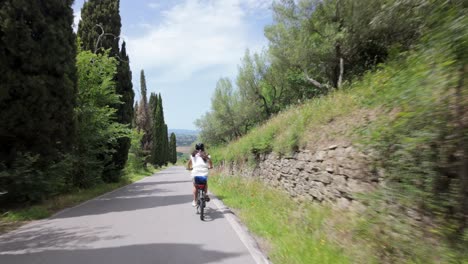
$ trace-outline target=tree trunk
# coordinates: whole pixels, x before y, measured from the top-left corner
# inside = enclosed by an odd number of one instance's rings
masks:
[[[338,80],[337,87],[338,89],[341,88],[342,84],[343,75],[344,71],[344,62],[343,58],[340,58],[340,70]]]

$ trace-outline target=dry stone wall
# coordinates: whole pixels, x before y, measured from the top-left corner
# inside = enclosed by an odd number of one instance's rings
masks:
[[[341,207],[348,207],[355,203],[356,194],[371,191],[378,185],[382,177],[381,173],[371,170],[371,164],[372,160],[371,155],[365,154],[352,145],[333,145],[326,148],[313,152],[306,150],[299,151],[290,156],[285,157],[281,157],[274,153],[258,155],[256,167],[252,168],[247,165],[233,164],[224,167],[225,171],[230,174],[241,174],[242,176],[257,177],[272,186],[283,189],[288,192],[291,196],[301,200],[313,200],[321,202],[330,202],[336,204]]]

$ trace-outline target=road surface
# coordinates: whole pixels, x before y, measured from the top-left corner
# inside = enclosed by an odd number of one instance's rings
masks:
[[[20,264],[36,263],[53,264],[60,263],[73,264],[98,263],[127,264],[184,263],[199,264],[203,263],[244,264],[256,263],[248,248],[228,220],[230,212],[224,209],[220,209],[212,202],[208,203],[206,219],[203,223],[192,206],[191,181],[189,174],[183,167],[172,167],[150,177],[67,210],[63,211],[48,219],[33,222],[0,237],[0,264]]]

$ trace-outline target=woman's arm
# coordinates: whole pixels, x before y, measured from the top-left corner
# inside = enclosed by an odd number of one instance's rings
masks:
[[[187,164],[187,170],[192,170],[192,159],[190,158]]]

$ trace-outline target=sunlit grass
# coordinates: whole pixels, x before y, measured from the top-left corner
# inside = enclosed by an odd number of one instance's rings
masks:
[[[268,254],[274,263],[351,263],[338,246],[328,240],[323,229],[324,220],[330,212],[326,208],[312,205],[300,205],[292,200],[287,194],[267,187],[259,182],[236,177],[212,176],[210,180],[210,187],[214,193],[222,198],[224,203],[237,211],[241,219],[253,233],[266,240],[267,246],[271,250]]]

